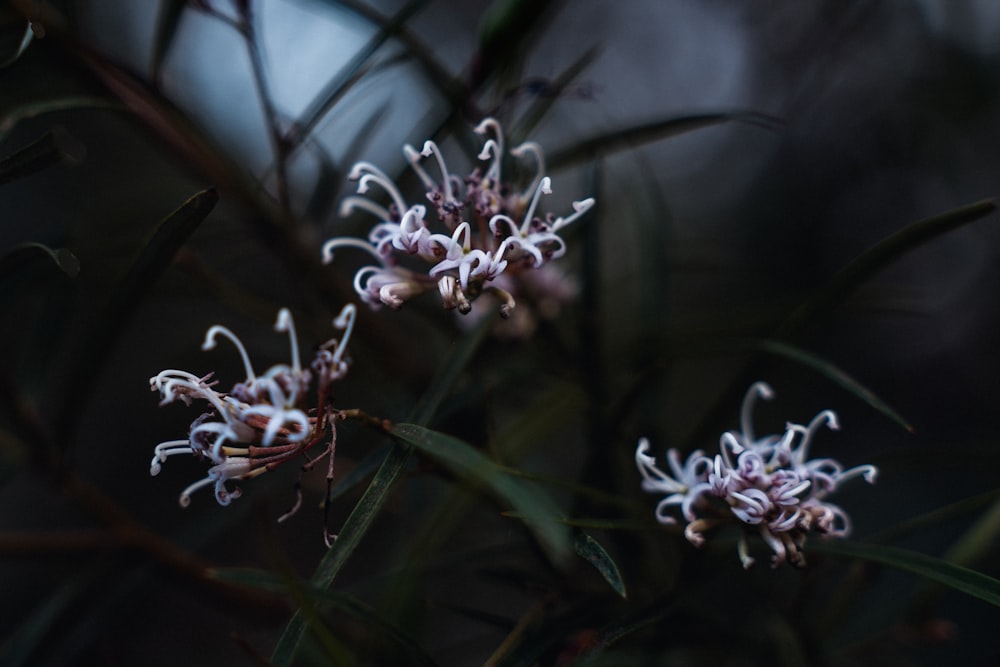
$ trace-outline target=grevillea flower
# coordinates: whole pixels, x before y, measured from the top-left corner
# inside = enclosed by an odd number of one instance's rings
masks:
[[[348,177],[358,183],[357,194],[347,197],[341,204],[342,216],[361,209],[377,218],[366,239],[339,237],[328,240],[322,248],[324,262],[331,262],[339,248],[355,248],[369,253],[379,264],[362,267],[354,276],[354,287],[361,299],[373,307],[388,306],[398,309],[405,301],[436,288],[445,307],[467,314],[478,295],[489,291],[499,298],[501,315],[508,317],[516,304],[509,288],[512,276],[540,268],[566,253],[566,245],[559,232],[586,213],[595,204],[592,198],[574,202],[569,216],[539,215],[542,197],[551,193],[551,179],[545,175],[544,157],[538,143],[526,142],[508,151],[515,159],[532,161],[536,175],[523,191],[503,180],[504,134],[498,121],[487,117],[474,130],[486,138],[478,159],[489,162],[485,169],[477,167],[464,179],[449,171],[441,150],[434,141],[426,141],[419,152],[409,144],[403,147],[404,155],[424,186],[428,205],[408,203],[395,183],[375,165],[364,161],[355,164]],[[370,197],[378,192],[390,200],[385,206]]]
[[[771,563],[775,566],[787,561],[797,566],[805,565],[802,547],[810,530],[828,536],[845,537],[851,530],[850,518],[840,507],[826,500],[842,483],[859,476],[873,484],[878,472],[874,466],[864,465],[847,469],[832,458],[808,459],[809,448],[816,433],[824,427],[839,429],[835,413],[828,410],[819,413],[808,425],[788,424],[783,434],[755,437],[752,422],[752,409],[757,398],[771,399],[774,393],[766,383],[757,382],[747,392],[742,405],[740,431],[725,432],[720,439],[719,454],[709,458],[702,450],[693,451],[682,465],[679,451],[671,448],[667,454],[669,472],[661,470],[649,452],[651,443],[645,438],[640,439],[635,454],[636,464],[642,477],[642,490],[665,495],[655,509],[659,523],[672,524],[677,520],[670,512],[676,508],[686,522],[685,535],[693,545],[702,546],[705,531],[723,523],[738,523],[745,527],[738,544],[738,556],[746,569],[753,564],[746,539],[748,532],[757,532],[774,553]]]
[[[150,467],[151,476],[159,475],[167,458],[177,455],[192,455],[209,463],[206,477],[191,484],[181,492],[179,502],[184,508],[190,504],[192,492],[213,485],[216,501],[224,507],[242,494],[240,488],[229,484],[254,478],[288,461],[302,457],[321,442],[326,442],[325,450],[316,458],[306,458],[308,468],[325,455],[330,457],[329,476],[332,480],[336,412],[330,405],[330,384],[346,374],[348,364],[343,354],[353,328],[356,309],[351,303],[343,308],[333,325],[345,332],[340,340],[332,339],[319,348],[310,369],[302,367],[293,319],[287,309],[280,309],[274,329],[290,336],[291,364],[278,364],[259,375],[255,370],[245,346],[231,330],[221,325],[213,326],[207,330],[202,349],[213,350],[220,338],[230,340],[243,361],[245,377],[227,392],[219,392],[212,373],[203,376],[172,369],[162,371],[150,379],[151,390],[159,392],[161,406],[178,400],[188,406],[203,400],[206,410],[194,420],[185,439],[167,441],[156,445]],[[318,388],[315,409],[307,413],[309,390],[315,378]],[[282,518],[289,516],[299,506],[295,507]]]

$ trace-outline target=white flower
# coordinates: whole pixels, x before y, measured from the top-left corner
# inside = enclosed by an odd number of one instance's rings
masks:
[[[150,379],[151,389],[161,394],[161,405],[178,400],[189,406],[196,400],[204,400],[208,409],[191,423],[187,439],[165,441],[155,446],[149,474],[157,476],[167,458],[180,454],[206,458],[212,463],[206,477],[188,486],[180,495],[181,506],[188,506],[191,494],[198,489],[214,484],[216,500],[221,506],[240,496],[239,488],[227,489],[227,481],[253,478],[303,454],[320,440],[316,418],[308,416],[303,404],[312,382],[312,371],[302,366],[294,323],[289,311],[281,308],[274,326],[276,331],[289,334],[291,363],[274,365],[262,374],[256,373],[243,343],[230,329],[220,325],[211,326],[204,337],[203,350],[215,349],[219,336],[228,339],[238,351],[244,365],[245,377],[226,394],[216,391],[212,375],[198,376],[189,372],[171,369],[162,371]],[[326,397],[328,385],[346,374],[345,348],[353,328],[355,307],[349,303],[334,321],[334,326],[346,332],[341,341],[333,340],[320,347],[313,365],[321,387],[320,395]],[[315,409],[317,413],[330,410],[324,402]]]
[[[536,216],[542,195],[551,193],[551,179],[545,175],[545,161],[538,143],[526,142],[509,151],[515,158],[532,160],[537,168],[534,178],[523,192],[502,180],[501,169],[505,143],[502,128],[497,120],[487,117],[474,130],[486,137],[479,158],[490,162],[484,171],[476,167],[465,179],[449,171],[439,145],[428,139],[420,152],[408,144],[403,147],[405,157],[425,188],[425,195],[437,220],[430,220],[428,207],[408,204],[399,189],[386,174],[369,162],[358,162],[348,176],[358,182],[357,194],[345,198],[340,209],[343,216],[360,209],[378,218],[365,239],[334,237],[322,246],[324,262],[332,262],[335,249],[350,247],[363,250],[378,260],[379,266],[365,266],[356,272],[353,283],[357,294],[372,307],[388,305],[394,309],[437,285],[444,307],[468,313],[472,303],[486,290],[499,296],[501,315],[509,316],[516,302],[507,289],[491,284],[509,274],[537,269],[566,253],[566,244],[557,232],[585,214],[595,204],[592,198],[573,203],[574,212],[567,217]],[[390,198],[386,207],[367,197],[374,185]],[[435,178],[424,165],[424,159],[432,159],[440,176]]]
[[[775,554],[772,560],[774,567],[787,560],[796,566],[804,564],[802,550],[807,532],[813,531],[832,536],[844,536],[850,532],[850,519],[841,508],[824,500],[844,482],[860,475],[873,484],[877,473],[875,466],[865,465],[846,470],[834,459],[807,459],[813,436],[824,426],[837,429],[836,414],[829,410],[821,412],[806,426],[787,424],[784,434],[755,437],[752,421],[752,408],[757,397],[769,399],[774,395],[768,385],[756,382],[747,393],[741,409],[741,430],[726,432],[720,438],[720,453],[711,460],[699,450],[692,453],[682,467],[677,449],[669,450],[667,457],[672,475],[660,470],[650,454],[648,440],[640,438],[636,451],[636,463],[642,478],[641,487],[647,492],[667,494],[656,507],[656,517],[662,523],[673,523],[677,520],[666,512],[676,507],[687,522],[684,535],[696,546],[703,544],[705,531],[722,522],[735,520],[747,527],[753,526]],[[738,555],[745,568],[753,565],[744,533],[738,545]]]

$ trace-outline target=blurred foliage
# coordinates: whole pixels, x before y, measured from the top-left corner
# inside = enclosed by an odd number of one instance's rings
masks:
[[[5,219],[0,248],[0,491],[7,506],[0,527],[0,664],[27,664],[686,665],[993,664],[1000,656],[991,633],[1000,595],[996,482],[988,463],[998,447],[992,418],[999,365],[994,186],[1000,174],[993,118],[1000,109],[999,56],[931,32],[915,10],[869,3],[708,3],[639,3],[651,25],[626,24],[632,8],[553,2],[363,2],[359,0],[172,0],[159,3],[13,0],[0,11],[0,189]],[[285,469],[246,486],[243,498],[224,508],[201,496],[182,511],[175,492],[197,461],[150,479],[147,465],[154,445],[189,429],[190,414],[157,406],[147,379],[165,367],[236,378],[237,359],[197,350],[205,329],[219,322],[265,333],[247,341],[263,360],[283,358],[268,332],[278,307],[294,310],[301,341],[311,346],[331,336],[330,318],[353,299],[351,260],[322,266],[320,239],[357,232],[356,221],[337,216],[351,162],[371,159],[415,194],[421,186],[404,168],[399,146],[431,137],[447,150],[475,157],[473,127],[486,114],[498,115],[514,137],[542,142],[561,197],[596,197],[595,211],[569,230],[563,267],[579,283],[579,298],[522,340],[505,336],[497,317],[468,324],[421,298],[398,312],[359,310],[347,379],[337,385],[336,405],[356,417],[340,425],[334,480]],[[656,451],[708,449],[739,422],[739,396],[761,378],[782,392],[782,414],[761,407],[770,425],[835,406],[849,435],[823,439],[816,454],[881,467],[880,484],[837,499],[857,523],[852,541],[808,541],[805,568],[767,568],[763,541],[750,540],[759,565],[744,572],[736,556],[737,530],[719,529],[700,550],[652,515],[658,498],[641,493],[634,455],[637,439],[648,435]],[[698,102],[712,88],[694,42],[678,44],[680,63],[646,52],[639,28],[707,38],[705,16],[729,39],[737,29],[767,73],[747,83],[754,95]],[[336,68],[322,60],[328,29],[355,31]],[[698,82],[689,109],[669,101],[686,71]],[[283,15],[298,17],[294,38],[271,43]],[[297,516],[277,524],[300,487],[305,501]],[[282,75],[309,91],[297,108]],[[603,91],[631,85],[625,99]]]

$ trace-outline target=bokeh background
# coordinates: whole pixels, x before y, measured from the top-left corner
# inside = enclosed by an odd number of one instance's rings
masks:
[[[339,217],[338,201],[355,188],[345,177],[354,160],[371,160],[418,194],[400,147],[437,138],[454,164],[475,165],[474,125],[487,114],[501,118],[514,141],[531,138],[547,149],[554,210],[591,195],[599,206],[566,234],[571,251],[559,264],[577,283],[579,297],[525,340],[490,334],[466,366],[430,426],[473,443],[504,464],[537,476],[567,516],[603,522],[590,529],[621,569],[628,596],[624,601],[584,562],[554,568],[504,506],[418,456],[336,583],[439,664],[641,664],[996,664],[996,606],[889,569],[816,552],[804,571],[759,567],[744,573],[725,534],[700,551],[651,521],[656,498],[640,494],[632,455],[639,436],[650,437],[655,450],[713,448],[721,431],[737,427],[739,400],[752,381],[767,380],[778,397],[757,407],[759,432],[833,408],[843,429],[820,436],[813,453],[882,469],[875,487],[857,483],[836,499],[854,518],[856,540],[877,540],[997,575],[995,476],[1000,228],[991,203],[1000,182],[1000,6],[988,0],[850,1],[417,2],[345,0],[17,1],[1,8],[2,60],[17,53],[30,18],[36,37],[0,71],[1,252],[0,396],[0,654],[10,664],[262,664],[299,601],[292,594],[215,585],[205,567],[258,568],[307,579],[323,555],[323,470],[302,478],[306,503],[295,518],[275,524],[294,497],[295,469],[243,484],[244,497],[225,509],[204,492],[182,511],[176,494],[204,472],[197,462],[170,461],[155,479],[147,474],[154,444],[183,436],[196,412],[158,404],[147,379],[165,367],[239,379],[237,355],[199,350],[206,328],[224,322],[243,338],[261,367],[287,361],[287,339],[271,330],[278,307],[290,307],[307,348],[331,337],[330,320],[354,295],[349,281],[363,260],[344,252],[331,267],[320,265],[319,244],[333,235],[364,235],[368,220]],[[470,331],[430,295],[395,312],[362,310],[351,347],[352,371],[338,387],[336,406],[403,421]],[[864,252],[921,220],[942,217],[963,222],[888,258],[868,277],[792,329],[787,318]],[[349,423],[338,436],[337,489],[328,520],[334,530],[349,514],[390,440]],[[314,641],[298,657],[299,664],[404,664],[420,661],[378,648],[379,631],[339,610],[324,617],[345,651]],[[216,188],[220,201],[162,267],[136,278],[130,269],[162,219],[205,188]]]

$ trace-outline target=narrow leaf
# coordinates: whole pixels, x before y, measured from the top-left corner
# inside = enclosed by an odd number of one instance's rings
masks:
[[[311,579],[311,584],[318,588],[329,588],[352,553],[364,536],[387,499],[395,482],[405,468],[412,454],[412,447],[396,445],[390,449],[369,486],[343,525],[337,539],[321,560]],[[430,387],[410,413],[410,419],[422,425],[431,420],[453,384],[480,345],[493,322],[493,318],[486,317],[476,330],[466,335],[438,372]],[[278,667],[290,665],[297,653],[308,624],[300,609],[293,615],[275,646],[270,660]]]
[[[41,137],[27,146],[8,156],[0,159],[0,184],[23,178],[53,165],[61,163],[75,163],[82,159],[84,152],[83,146],[69,135],[64,129],[58,127],[48,131]]]
[[[43,244],[31,242],[16,246],[0,258],[0,282],[23,270],[28,266],[40,260],[48,260],[57,268],[71,278],[76,278],[79,273],[80,267],[79,261],[73,253],[65,248],[59,248],[53,249]]]
[[[0,647],[0,663],[9,667],[30,664],[29,659],[44,641],[47,634],[53,630],[60,615],[81,596],[88,586],[92,584],[97,572],[94,566],[78,572],[33,609],[23,615],[23,622],[13,633],[8,636]]]
[[[426,0],[410,0],[390,18],[381,20],[373,14],[373,10],[362,3],[347,2],[343,0],[327,0],[331,5],[351,10],[378,24],[380,29],[326,85],[298,119],[295,138],[299,142],[304,141],[335,105],[364,74],[366,66],[383,45],[403,29],[407,21],[426,5]]]
[[[80,396],[86,396],[90,385],[135,308],[171,262],[176,253],[214,208],[219,198],[214,188],[197,193],[164,219],[152,233],[127,272],[112,291],[104,312],[86,334],[79,337],[81,347],[74,356],[76,362],[67,374],[66,389],[58,432],[63,434],[72,433],[86,403]]]
[[[82,96],[68,96],[26,103],[6,111],[0,118],[0,141],[3,141],[10,132],[21,121],[34,118],[48,114],[67,110],[88,109],[102,109],[120,111],[125,109],[121,104],[101,98]]]
[[[489,489],[503,502],[522,514],[528,525],[556,562],[564,562],[571,548],[568,529],[560,523],[558,514],[548,497],[519,479],[508,475],[496,464],[470,445],[453,437],[412,424],[400,424],[393,427],[391,431],[394,436],[442,464],[460,479],[475,482]]]
[[[39,37],[44,37],[44,30],[40,26],[29,21],[26,26],[25,30],[18,48],[11,56],[0,62],[0,69],[5,69],[17,61],[26,50],[35,36],[37,31]]]
[[[911,423],[881,399],[872,391],[834,364],[825,359],[796,346],[782,341],[765,339],[761,339],[753,341],[748,341],[748,346],[790,359],[815,370],[895,422],[911,433],[915,430]]]
[[[741,122],[773,130],[780,128],[783,124],[780,119],[763,113],[748,111],[732,111],[728,112],[704,113],[673,118],[624,128],[583,140],[565,149],[554,152],[547,157],[547,162],[552,170],[591,160],[615,152],[634,148],[639,145],[664,139],[715,125],[731,122]]]
[[[623,598],[627,598],[625,586],[619,569],[614,561],[601,544],[588,534],[581,531],[574,536],[573,543],[574,551],[581,557],[588,561],[601,575],[618,595]]]
[[[956,565],[945,560],[901,548],[839,540],[810,542],[809,550],[819,552],[877,563],[915,574],[987,602],[995,606],[1000,606],[1000,580],[970,569]]]
[[[434,665],[433,661],[413,640],[387,621],[372,607],[350,594],[309,585],[303,585],[303,591],[319,606],[327,606],[361,623],[373,632],[382,643],[394,646],[398,651],[409,659],[409,664]],[[262,570],[249,568],[220,568],[212,571],[211,576],[230,583],[248,586],[272,592],[288,592],[288,584],[280,575]]]
[[[886,238],[856,258],[829,281],[823,289],[798,307],[779,328],[779,334],[787,334],[809,321],[819,313],[830,309],[843,301],[872,277],[906,254],[941,235],[987,216],[996,209],[995,200],[983,200],[912,224]]]

